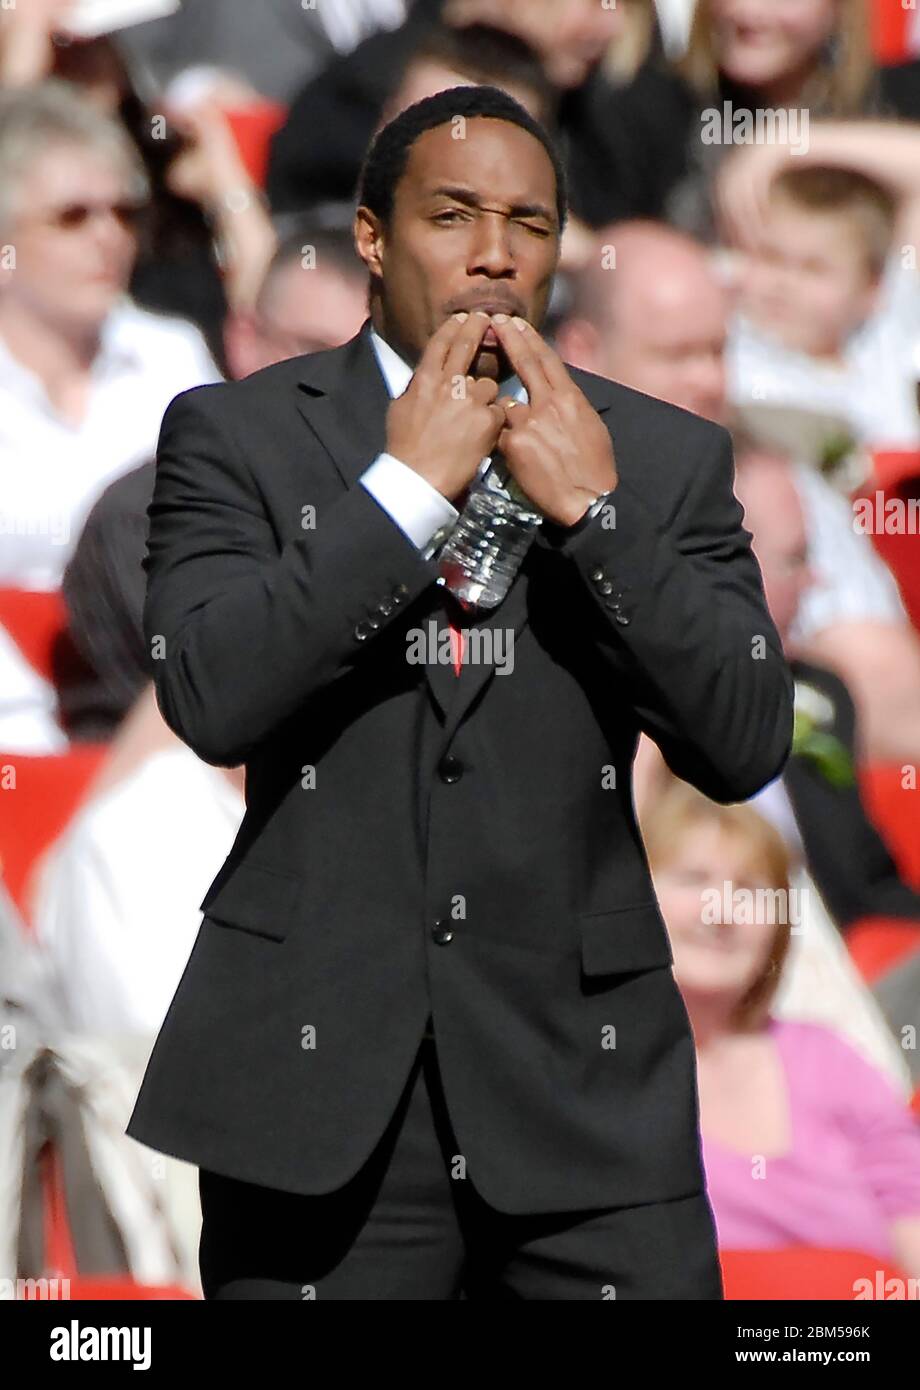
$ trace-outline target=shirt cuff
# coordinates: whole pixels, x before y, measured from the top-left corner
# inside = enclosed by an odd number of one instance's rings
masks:
[[[418,473],[390,454],[385,452],[380,454],[361,475],[359,481],[417,548],[423,549],[439,529],[455,523],[459,515],[458,511],[443,495]]]

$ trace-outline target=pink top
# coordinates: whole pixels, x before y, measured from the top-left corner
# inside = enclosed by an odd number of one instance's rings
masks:
[[[760,1249],[799,1245],[824,1248],[848,1248],[894,1260],[888,1227],[892,1217],[920,1215],[920,1125],[888,1079],[832,1030],[813,1022],[770,1019],[767,1027],[777,1046],[786,1076],[792,1133],[791,1149],[781,1157],[766,1158],[760,1178],[753,1154],[744,1154],[703,1136],[702,1147],[707,1183],[720,1246],[725,1249]]]

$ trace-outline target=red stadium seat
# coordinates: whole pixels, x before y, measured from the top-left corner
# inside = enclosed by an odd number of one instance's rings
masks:
[[[920,950],[920,922],[915,923],[903,919],[887,918],[863,918],[851,925],[846,932],[846,942],[850,955],[865,981],[870,985],[900,962]]]
[[[853,1301],[862,1280],[869,1280],[870,1297],[884,1299],[888,1280],[896,1280],[906,1287],[906,1276],[893,1266],[883,1263],[877,1255],[855,1251],[792,1247],[781,1249],[756,1251],[720,1250],[725,1300],[823,1300]],[[888,1286],[889,1297],[897,1292],[899,1285]]]
[[[60,591],[36,592],[0,587],[0,626],[5,629],[33,668],[47,680],[53,680],[55,650],[65,631],[67,624],[67,611]]]
[[[920,889],[920,788],[904,787],[901,766],[877,764],[860,768],[860,789],[868,814],[884,839],[904,879],[914,887]]]
[[[870,30],[872,50],[877,62],[887,64],[899,64],[917,56],[920,49],[920,28],[916,7],[907,0],[872,0],[870,11]]]
[[[0,869],[6,888],[24,918],[28,922],[27,890],[29,873],[39,857],[63,830],[85,795],[108,750],[107,744],[74,746],[64,754],[39,757],[0,752]]]
[[[876,493],[882,493],[880,515],[883,523],[892,524],[884,506],[893,500],[905,503],[905,515],[910,516],[906,504],[920,495],[920,451],[880,451],[873,452],[874,474],[871,480],[858,490],[853,499],[868,498],[873,506],[873,518],[876,510]],[[896,580],[911,621],[920,632],[920,539],[907,528],[901,533],[875,528],[870,533],[873,546]]]
[[[90,1300],[101,1301],[124,1300],[169,1300],[174,1301],[197,1300],[197,1295],[177,1285],[156,1286],[139,1284],[127,1277],[110,1276],[106,1277],[77,1277],[68,1279],[68,1295],[71,1300]]]
[[[264,188],[268,164],[270,142],[277,130],[283,125],[287,115],[287,107],[278,103],[266,100],[244,107],[223,109],[243,162],[250,177],[260,188]]]
[[[43,1212],[45,1235],[45,1277],[67,1281],[67,1297],[71,1300],[198,1300],[198,1295],[178,1285],[145,1285],[134,1282],[128,1275],[114,1274],[95,1276],[81,1275],[77,1270],[59,1157],[53,1145],[45,1144],[38,1156],[42,1174]],[[27,1297],[40,1295],[35,1286],[27,1292]]]

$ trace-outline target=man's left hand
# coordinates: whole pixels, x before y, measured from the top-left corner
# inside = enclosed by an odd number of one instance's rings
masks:
[[[505,409],[507,422],[496,443],[517,483],[547,519],[567,528],[578,522],[595,496],[615,489],[618,479],[611,437],[598,414],[575,384],[560,357],[545,342],[535,328],[523,319],[492,315],[492,326],[511,364],[528,393],[528,405],[502,397],[497,403]]]

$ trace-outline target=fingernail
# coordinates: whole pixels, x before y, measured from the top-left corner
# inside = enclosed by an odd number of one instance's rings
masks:
[[[482,310],[478,310],[474,312],[479,316],[489,318],[490,316],[487,311]]]
[[[517,315],[511,319],[513,323],[518,329],[523,331],[527,326],[527,321]]]
[[[461,323],[466,321],[468,317],[467,313],[463,311],[454,314],[454,318]]]
[[[496,313],[493,317],[493,323],[503,324],[509,321],[509,315],[502,313]]]

